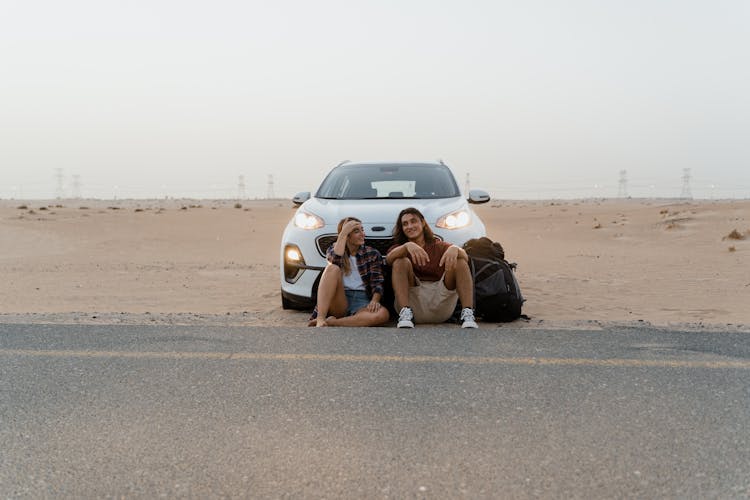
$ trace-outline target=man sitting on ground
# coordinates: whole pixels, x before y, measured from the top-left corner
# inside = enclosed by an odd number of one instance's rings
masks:
[[[394,239],[395,245],[390,248],[386,256],[386,261],[392,268],[392,285],[395,297],[395,306],[399,314],[398,328],[413,328],[415,323],[440,323],[449,319],[453,314],[458,299],[463,307],[461,314],[462,328],[477,328],[473,310],[473,281],[466,252],[461,248],[446,242],[437,240],[421,212],[415,208],[411,207],[400,211],[394,231]]]

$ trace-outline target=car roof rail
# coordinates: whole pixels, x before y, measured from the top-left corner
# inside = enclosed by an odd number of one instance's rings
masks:
[[[350,162],[350,160],[344,160],[340,162],[337,166],[338,167]]]
[[[438,159],[438,163],[444,166],[447,166],[442,159]]]

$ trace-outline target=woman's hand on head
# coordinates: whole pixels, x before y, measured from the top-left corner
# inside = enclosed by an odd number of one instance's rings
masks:
[[[342,245],[341,250],[342,252],[344,248],[343,245],[346,245],[349,235],[353,231],[358,227],[360,223],[354,220],[350,220],[343,224],[341,230],[338,235],[337,244]]]
[[[350,233],[360,226],[362,224],[355,220],[350,220],[343,224],[340,235],[344,237],[348,237]]]

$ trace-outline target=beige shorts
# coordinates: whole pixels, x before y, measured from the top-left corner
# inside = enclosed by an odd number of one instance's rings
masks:
[[[444,277],[435,282],[422,282],[415,276],[415,282],[416,286],[409,288],[409,304],[413,311],[415,323],[441,323],[446,321],[453,315],[458,299],[457,291],[447,289],[444,283]],[[396,302],[396,310],[399,311],[402,306]]]

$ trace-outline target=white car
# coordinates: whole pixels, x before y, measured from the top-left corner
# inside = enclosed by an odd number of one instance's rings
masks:
[[[326,263],[326,250],[337,238],[337,225],[342,218],[352,216],[361,220],[366,234],[366,244],[375,248],[385,255],[393,241],[392,234],[398,213],[406,207],[414,207],[421,211],[437,238],[459,245],[472,238],[485,236],[485,226],[468,203],[486,203],[490,198],[487,192],[480,190],[471,190],[468,199],[464,199],[450,169],[441,162],[343,162],[330,171],[313,196],[308,192],[298,193],[292,200],[299,207],[283,233],[280,250],[280,275],[283,309],[311,309],[315,304],[319,280]]]

